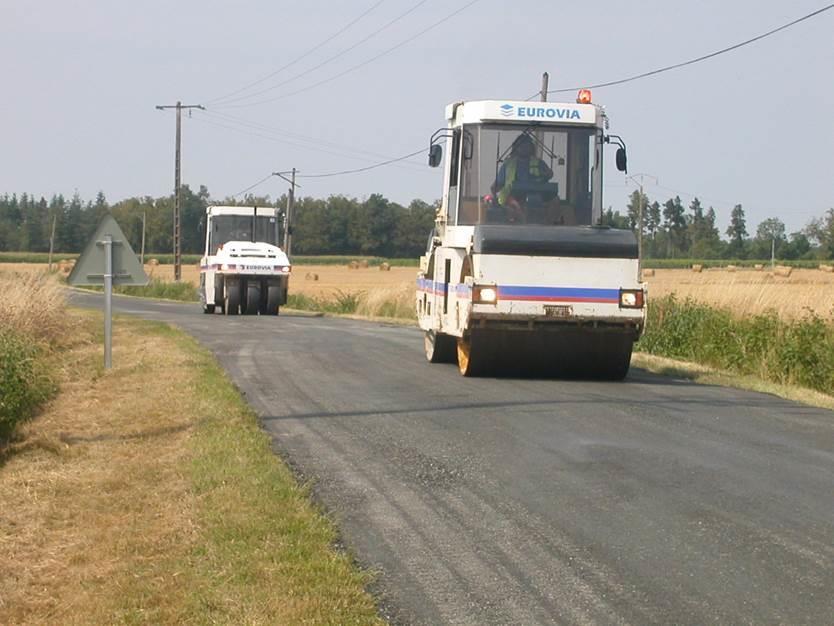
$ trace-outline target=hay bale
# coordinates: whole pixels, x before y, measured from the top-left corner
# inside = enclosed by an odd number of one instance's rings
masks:
[[[764,269],[764,265],[762,264],[754,264],[754,270],[757,271],[763,271]]]
[[[366,269],[369,267],[369,263],[367,259],[362,259],[359,263],[359,267],[365,269]]]
[[[774,271],[774,275],[782,277],[789,277],[793,270],[793,266],[777,266]]]
[[[380,271],[390,271],[391,267],[389,263],[385,262],[383,262],[379,267]]]
[[[725,268],[726,271],[730,272],[734,272],[738,270],[738,267],[734,265],[727,265]]]
[[[834,266],[830,265],[822,264],[819,266],[819,270],[829,273],[834,273]]]
[[[159,264],[159,260],[155,258],[152,258],[148,260],[147,264],[151,266],[158,266]]]
[[[358,262],[354,261],[351,261],[348,266],[348,269],[353,270],[355,270],[359,268],[359,266]]]
[[[648,268],[642,270],[642,276],[645,277],[651,277],[655,276],[655,270],[653,269]]]
[[[305,276],[305,280],[318,281],[319,277],[317,273],[312,273],[308,272]]]
[[[691,270],[696,273],[701,273],[704,269],[702,264],[694,264],[691,266]]]

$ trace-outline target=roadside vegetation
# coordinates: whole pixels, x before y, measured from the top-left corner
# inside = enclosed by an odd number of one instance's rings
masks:
[[[690,299],[682,300],[673,295],[650,301],[646,333],[637,346],[639,350],[656,355],[698,363],[743,375],[751,375],[774,383],[798,385],[834,396],[834,324],[811,312],[798,319],[783,319],[775,312],[740,317],[730,310],[718,308],[696,302]]]
[[[69,326],[64,313],[65,303],[62,289],[58,281],[48,277],[45,273],[0,273],[0,333],[0,458],[4,446],[14,434],[17,427],[35,414],[39,407],[56,392],[56,371],[53,358],[66,344],[66,336]]]
[[[101,369],[100,313],[69,311],[73,342],[51,356],[61,390],[36,418],[21,426],[0,460],[0,502],[13,504],[0,513],[0,624],[88,623],[195,624],[379,624],[374,600],[365,590],[370,575],[356,569],[348,555],[335,550],[336,527],[310,503],[309,487],[298,484],[285,464],[275,455],[256,418],[209,353],[188,336],[165,325],[118,317],[114,325],[113,370]]]
[[[388,318],[412,320],[416,321],[414,288],[409,286],[398,288],[381,288],[364,291],[347,291],[335,290],[329,294],[314,296],[298,293],[289,295],[287,306],[294,309],[332,314],[355,315],[374,318]]]
[[[141,297],[173,300],[185,302],[195,302],[199,301],[197,289],[189,282],[181,282],[165,281],[158,278],[151,278],[148,284],[143,286],[129,286],[121,285],[113,287],[113,293]],[[96,286],[84,287],[84,289],[102,292],[104,287]]]

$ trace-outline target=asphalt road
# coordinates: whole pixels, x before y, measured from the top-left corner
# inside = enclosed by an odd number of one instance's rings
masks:
[[[228,318],[202,315],[198,306],[115,298],[114,311],[175,323],[212,350],[259,414],[278,451],[305,479],[314,481],[316,495],[339,523],[345,543],[363,565],[381,571],[377,589],[385,616],[399,624],[678,623],[834,623],[834,413],[791,403],[768,395],[692,383],[633,370],[625,383],[503,379],[461,379],[453,365],[429,365],[423,357],[421,335],[417,329],[340,319],[285,316]],[[100,306],[100,296],[73,295],[79,304]]]

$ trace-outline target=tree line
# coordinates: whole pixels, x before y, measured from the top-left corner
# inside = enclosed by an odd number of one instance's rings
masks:
[[[173,247],[173,195],[155,198],[149,196],[128,198],[113,204],[108,203],[103,193],[99,192],[94,201],[84,201],[76,194],[68,199],[60,194],[48,199],[27,194],[0,196],[0,251],[48,252],[53,225],[55,229],[54,251],[66,253],[80,253],[103,215],[111,213],[121,227],[135,251],[139,251],[142,238],[142,224],[145,219],[145,253],[170,253]],[[438,205],[415,200],[405,207],[377,194],[373,194],[364,200],[338,195],[325,199],[301,198],[296,201],[293,222],[293,252],[300,254],[354,254],[389,257],[415,257],[423,253]],[[272,206],[284,210],[287,196],[276,198],[248,196],[242,200],[228,199],[213,201],[206,186],[200,186],[196,193],[184,184],[181,194],[181,250],[187,254],[203,253],[203,223],[206,207],[212,204]]]
[[[630,196],[624,215],[610,208],[603,215],[603,222],[615,228],[631,229],[637,233],[641,204],[643,209],[642,227],[645,257],[650,258],[724,259],[770,259],[772,252],[779,260],[812,259],[834,259],[834,209],[829,209],[823,216],[813,219],[802,230],[787,234],[784,222],[777,217],[767,218],[750,231],[742,204],[736,204],[731,211],[729,227],[722,233],[716,223],[716,213],[713,207],[705,208],[696,196],[686,208],[678,195],[661,203],[636,190]]]
[[[678,195],[661,203],[636,190],[630,197],[624,214],[610,208],[604,213],[603,222],[613,227],[637,231],[641,201],[643,209],[644,254],[648,258],[739,259],[768,259],[773,249],[777,259],[834,259],[834,209],[811,221],[802,230],[787,234],[784,222],[777,217],[766,219],[749,232],[743,207],[739,204],[732,208],[729,227],[722,233],[716,223],[716,213],[713,207],[705,208],[697,197],[686,208]],[[55,251],[67,253],[80,252],[103,215],[110,212],[119,223],[134,249],[138,251],[141,242],[143,218],[145,222],[146,253],[168,253],[172,250],[174,197],[133,197],[111,204],[100,191],[94,200],[83,201],[76,193],[70,198],[57,194],[49,199],[28,194],[0,196],[0,251],[47,252],[54,223]],[[372,194],[364,199],[336,195],[323,199],[305,197],[297,200],[293,228],[293,251],[299,254],[354,254],[388,257],[417,257],[424,251],[438,204],[415,199],[406,207],[377,194]],[[270,206],[282,209],[286,206],[286,196],[276,198],[249,196],[240,201],[230,198],[215,202],[204,185],[195,192],[184,184],[181,195],[182,252],[201,253],[203,248],[201,223],[209,204],[236,204]]]

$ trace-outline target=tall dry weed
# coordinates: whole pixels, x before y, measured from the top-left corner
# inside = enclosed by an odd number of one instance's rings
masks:
[[[22,272],[5,272],[0,274],[0,313],[0,328],[10,331],[38,342],[53,344],[60,343],[64,337],[69,325],[66,313],[66,303],[65,288],[52,276],[46,273]]]
[[[415,294],[413,286],[408,286],[373,289],[362,295],[356,311],[358,315],[374,317],[383,317],[407,319],[415,318]]]

